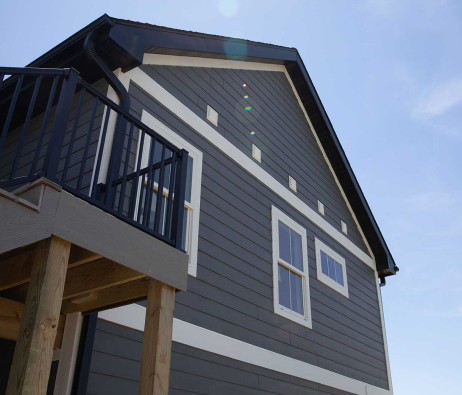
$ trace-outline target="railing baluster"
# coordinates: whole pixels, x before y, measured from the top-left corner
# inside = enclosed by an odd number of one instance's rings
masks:
[[[149,157],[148,162],[148,169],[147,192],[146,192],[144,209],[143,224],[147,227],[149,227],[149,220],[151,208],[153,192],[154,181],[155,175],[155,170],[153,173],[152,165],[155,152],[156,142],[156,138],[151,136],[151,145]]]
[[[77,129],[84,97],[86,92],[85,88],[82,88],[79,99],[78,106],[76,111],[72,130],[65,162],[63,173],[61,180],[65,184],[67,180],[67,176],[70,160],[72,154],[75,137]]]
[[[167,200],[167,204],[166,225],[165,236],[170,238],[171,223],[171,219],[173,200],[173,193],[175,182],[176,163],[177,157],[177,153],[172,151],[172,161],[170,165],[170,179]]]
[[[139,198],[138,195],[138,186],[141,167],[142,153],[142,148],[144,145],[145,131],[140,129],[141,134],[139,148],[137,163],[136,171],[136,175],[133,183],[132,184],[132,188],[130,196],[129,218],[134,218],[135,208],[136,208],[137,200],[141,200],[141,193]],[[139,214],[140,208],[138,203],[138,212]],[[139,215],[137,220],[139,223]]]
[[[83,156],[80,169],[77,185],[77,191],[80,191],[83,179],[88,154],[89,146],[93,129],[94,122],[97,108],[99,101],[98,97],[95,97],[93,103],[93,107],[90,122],[88,129],[87,134]]]
[[[162,146],[162,151],[160,171],[159,178],[157,198],[156,204],[156,208],[154,224],[154,230],[158,229],[159,233],[163,234],[162,233],[162,225],[160,221],[162,209],[163,195],[163,190],[165,170],[164,160],[165,158],[165,151],[166,147],[164,143]]]
[[[14,178],[17,168],[21,155],[27,131],[28,130],[30,121],[40,87],[42,79],[42,75],[39,75],[36,81],[34,89],[27,113],[16,152],[16,154],[11,173],[10,178]]]
[[[98,154],[92,185],[91,197],[95,199],[97,189],[97,185],[101,166],[103,151],[104,151],[105,143],[107,133],[108,123],[111,111],[111,107],[106,106],[106,112],[103,129],[101,134],[100,147]]]
[[[17,81],[14,93],[9,109],[5,122],[2,133],[0,137],[0,153],[3,149],[3,145],[7,135],[10,124],[19,95],[22,85],[24,78],[24,74],[21,74],[18,80]]]
[[[37,164],[39,157],[42,142],[45,134],[49,116],[56,91],[60,76],[56,75],[53,80],[52,86],[46,108],[44,118],[42,122],[42,125],[37,145],[37,147],[32,164],[31,170],[31,174],[35,174]]]
[[[132,141],[134,129],[134,124],[130,122],[130,128],[127,146],[127,150],[126,153],[123,174],[122,183],[120,195],[118,211],[122,213],[123,205],[123,204],[125,200],[126,184],[127,180],[126,180],[128,168],[129,161],[130,157],[130,153]]]

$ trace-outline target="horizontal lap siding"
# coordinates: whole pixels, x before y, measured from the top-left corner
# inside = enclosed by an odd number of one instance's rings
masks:
[[[87,93],[84,98],[78,123],[67,176],[67,184],[75,188],[82,163],[84,149],[89,128],[93,105],[93,97]],[[24,176],[29,174],[39,140],[44,114],[40,114],[31,121],[26,135],[22,152],[18,165],[16,176]],[[81,192],[88,194],[91,180],[101,127],[104,106],[99,102],[95,115],[83,177],[82,181]],[[22,126],[8,133],[0,160],[0,179],[7,177],[12,168],[22,128]],[[61,153],[58,169],[60,178],[68,152],[70,139],[78,104],[81,93],[77,93],[74,97]],[[56,107],[52,107],[43,139],[37,164],[37,173],[42,168],[50,137],[50,132],[54,119]],[[107,81],[101,80],[92,85],[93,87],[105,95],[108,87]]]
[[[223,334],[330,370],[384,388],[388,387],[381,325],[374,272],[347,250],[327,236],[317,227],[228,157],[178,119],[132,82],[130,88],[132,113],[140,118],[143,108],[201,150],[204,154],[199,239],[198,269],[197,278],[190,277],[188,281],[188,293],[177,293],[175,311],[177,318]],[[272,203],[307,229],[313,329],[306,328],[273,313],[271,211]],[[346,298],[317,280],[314,241],[315,236],[346,258],[350,299]]]
[[[262,150],[262,167],[282,184],[288,187],[288,175],[294,177],[297,182],[297,196],[316,211],[318,199],[325,204],[325,219],[339,231],[341,219],[348,225],[348,238],[366,252],[366,247],[341,193],[323,156],[287,79],[283,72],[275,72],[189,67],[159,66],[142,66],[141,69],[153,78],[201,118],[205,119],[207,103],[219,113],[219,124],[216,130],[237,147],[250,156],[252,142]],[[243,109],[249,104],[253,109],[248,112]],[[247,101],[242,98],[246,94],[250,96]],[[257,133],[253,136],[249,135],[251,130]],[[243,83],[247,84],[246,88],[241,87]]]
[[[238,394],[249,395],[284,394],[317,395],[349,395],[344,392],[308,381],[289,376],[217,355],[173,342],[169,394],[188,394],[233,395]],[[102,320],[98,320],[94,344],[87,390],[87,395],[136,395],[138,391],[138,385],[142,347],[142,333],[135,330],[127,328]]]

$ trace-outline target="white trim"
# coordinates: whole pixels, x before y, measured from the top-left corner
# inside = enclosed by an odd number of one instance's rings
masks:
[[[330,224],[288,189],[263,169],[249,157],[225,138],[218,133],[215,129],[194,113],[144,72],[137,67],[124,75],[134,81],[137,85],[142,86],[144,90],[177,116],[193,128],[202,136],[208,140],[224,153],[255,177],[311,221],[323,231],[352,253],[371,268],[375,269],[375,261],[338,230]]]
[[[81,313],[74,313],[66,316],[66,320],[63,337],[62,345],[59,354],[59,361],[53,395],[70,395],[71,393],[77,356],[82,324],[82,317]]]
[[[147,64],[171,66],[204,67],[214,68],[235,69],[255,70],[264,71],[283,72],[290,84],[293,92],[299,104],[312,131],[325,160],[346,203],[348,208],[368,250],[373,258],[373,253],[351,206],[337,177],[313,126],[289,74],[285,66],[281,65],[252,62],[239,61],[215,59],[192,57],[154,54],[148,54],[144,53],[143,64]]]
[[[390,395],[393,395],[394,391],[393,390],[393,385],[391,375],[389,355],[387,340],[385,322],[384,318],[384,314],[382,300],[381,289],[379,285],[379,280],[377,277],[377,271],[375,271],[376,283],[377,295],[379,304],[383,338],[385,354],[388,382],[390,390]]]
[[[211,331],[175,318],[173,324],[172,340],[192,347],[264,368],[295,377],[314,382],[358,395],[392,395],[389,391],[339,374],[287,356]],[[143,332],[146,311],[144,307],[137,305],[129,305],[99,313],[99,318],[138,330]]]
[[[289,174],[289,187],[295,192],[297,192],[297,183],[295,179],[291,176]]]
[[[187,236],[186,245],[189,256],[189,262],[188,273],[195,277],[197,273],[198,240],[199,236],[200,207],[203,153],[197,148],[143,109],[142,112],[141,121],[155,131],[160,135],[168,140],[174,145],[181,149],[182,148],[186,149],[193,161],[193,167],[191,187],[191,205],[187,204],[188,208],[188,226],[192,225],[191,230],[187,229]],[[143,156],[147,157],[148,154],[143,151]],[[191,216],[189,206],[192,208],[192,219]],[[150,145],[145,144],[145,147]]]
[[[306,229],[302,226],[293,220],[280,210],[272,205],[272,238],[273,260],[273,305],[275,313],[312,329],[312,322],[310,296],[308,258]],[[299,314],[286,307],[279,304],[279,276],[278,272],[280,264],[290,270],[298,274],[302,278],[303,298],[303,305],[304,315]],[[279,229],[278,222],[280,221],[299,234],[302,239],[303,271],[298,270],[289,264],[280,259],[279,248]]]
[[[252,157],[260,163],[261,163],[261,150],[254,144],[252,144]]]
[[[346,270],[346,262],[344,258],[317,238],[315,236],[315,249],[317,272],[317,277],[320,281],[333,289],[348,298],[349,298],[348,286],[348,282]],[[320,251],[322,251],[339,263],[342,267],[343,278],[344,282],[344,286],[341,285],[322,272],[321,257]]]
[[[207,118],[213,125],[218,126],[218,112],[213,109],[210,105],[207,105]]]
[[[317,204],[319,213],[323,215],[325,215],[325,211],[324,204],[320,201],[318,200]]]
[[[143,59],[143,64],[153,65],[176,66],[201,67],[233,69],[239,69],[263,71],[275,71],[284,72],[285,68],[283,65],[264,63],[216,59],[207,58],[191,57],[169,55],[151,54],[145,53]]]

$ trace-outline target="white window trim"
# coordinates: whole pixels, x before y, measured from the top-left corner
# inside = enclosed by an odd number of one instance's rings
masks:
[[[312,319],[310,297],[308,260],[307,241],[306,229],[293,220],[274,206],[272,206],[272,233],[273,255],[273,304],[275,313],[312,329]],[[301,315],[279,304],[278,269],[279,264],[298,274],[302,277],[303,297],[304,315]],[[282,222],[301,235],[302,238],[303,272],[285,262],[279,257],[279,231],[278,221]]]
[[[348,282],[346,270],[346,263],[345,259],[317,238],[315,238],[315,250],[316,256],[317,276],[318,280],[343,295],[347,298],[349,298],[348,286]],[[325,252],[329,256],[337,261],[342,267],[343,276],[344,282],[344,286],[340,285],[340,284],[333,280],[322,272],[321,259],[321,251]]]
[[[198,237],[199,233],[200,205],[203,153],[200,150],[180,136],[146,111],[142,110],[141,122],[145,124],[179,148],[186,149],[193,160],[193,170],[191,186],[192,186],[191,197],[191,204],[185,201],[185,205],[188,209],[188,219],[186,232],[187,238],[185,242],[186,249],[189,253],[189,259],[188,274],[195,277],[197,276]],[[144,150],[148,144],[143,147],[143,156],[145,155]]]

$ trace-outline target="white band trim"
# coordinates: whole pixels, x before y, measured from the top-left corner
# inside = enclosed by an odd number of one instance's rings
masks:
[[[233,160],[246,170],[306,217],[328,235],[338,242],[371,268],[375,270],[375,261],[338,230],[331,225],[316,212],[264,170],[250,158],[204,121],[140,69],[135,68],[124,75],[133,81],[168,109],[174,114],[181,119]]]
[[[229,358],[306,380],[314,382],[358,395],[391,395],[390,391],[377,387],[289,357],[250,344],[200,327],[178,319],[174,319],[172,340],[176,342]],[[141,331],[144,331],[144,325],[146,310],[142,305],[130,305],[100,312],[98,318]]]

